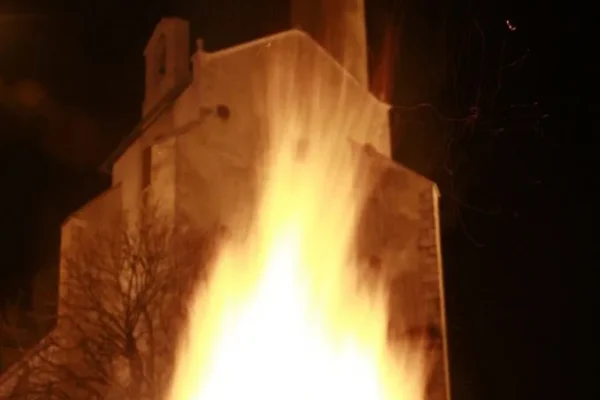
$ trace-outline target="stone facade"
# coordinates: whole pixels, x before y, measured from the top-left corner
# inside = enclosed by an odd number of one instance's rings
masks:
[[[205,53],[199,40],[190,71],[188,64],[189,27],[187,21],[167,17],[159,23],[146,48],[146,96],[144,100],[142,120],[130,135],[108,160],[105,167],[112,174],[113,188],[64,223],[62,246],[67,252],[74,230],[100,224],[123,211],[135,221],[141,205],[150,198],[159,203],[176,224],[191,223],[195,229],[209,230],[218,225],[231,226],[252,207],[256,198],[256,167],[265,145],[269,108],[265,101],[277,60],[293,54],[292,65],[312,65],[315,69],[296,68],[279,70],[281,82],[309,81],[317,73],[330,85],[334,84],[344,88],[344,107],[358,116],[353,130],[349,130],[348,137],[368,161],[374,188],[365,208],[357,245],[360,256],[389,278],[392,290],[390,331],[392,337],[427,336],[436,358],[430,392],[430,399],[443,400],[448,398],[446,349],[437,196],[436,187],[432,182],[391,161],[388,116],[389,107],[375,98],[331,56],[305,33],[293,30],[213,53]],[[16,382],[18,366],[0,379],[0,387],[5,389]],[[393,319],[402,316],[402,330]],[[366,109],[370,111],[370,118],[360,118]],[[369,132],[360,137],[353,132]],[[61,270],[61,280],[69,271]]]
[[[357,244],[360,256],[388,280],[390,284],[390,339],[395,340],[426,340],[432,369],[428,392],[428,399],[443,400],[448,398],[447,362],[441,261],[438,213],[438,194],[436,186],[425,178],[392,161],[371,148],[364,149],[373,181],[373,191],[366,204],[363,212]]]

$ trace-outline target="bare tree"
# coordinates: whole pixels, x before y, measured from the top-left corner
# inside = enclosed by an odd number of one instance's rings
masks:
[[[522,186],[539,185],[539,172],[521,160],[550,150],[555,145],[544,133],[544,121],[548,116],[543,104],[539,104],[532,90],[528,90],[535,60],[535,49],[530,49],[528,41],[514,22],[494,15],[490,18],[478,14],[454,15],[450,9],[442,12],[436,7],[427,17],[439,23],[430,29],[428,24],[427,43],[409,57],[397,58],[393,57],[404,47],[410,49],[423,38],[417,34],[424,28],[405,23],[413,8],[412,2],[401,6],[384,37],[379,75],[375,74],[374,89],[393,104],[391,113],[394,132],[394,156],[404,164],[435,181],[442,193],[444,227],[461,227],[477,246],[483,245],[469,230],[463,214],[494,215],[511,211],[511,198]],[[393,89],[390,68],[382,68],[396,61],[400,70],[412,78],[397,82],[400,89],[393,98],[386,98]]]
[[[101,228],[84,230],[75,239],[75,244],[63,257],[61,269],[61,291],[58,320],[55,329],[27,354],[20,367],[18,382],[14,384],[10,399],[159,399],[169,380],[178,333],[186,316],[187,301],[197,282],[201,281],[218,236],[217,230],[202,233],[163,217],[151,206],[142,212],[138,222],[132,225],[122,216]]]

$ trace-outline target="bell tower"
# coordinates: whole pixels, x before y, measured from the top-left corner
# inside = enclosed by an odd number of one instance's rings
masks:
[[[145,63],[145,92],[143,106],[143,115],[145,115],[170,94],[188,84],[190,80],[190,68],[189,37],[190,33],[189,22],[179,18],[171,17],[161,19],[157,25],[144,51]]]

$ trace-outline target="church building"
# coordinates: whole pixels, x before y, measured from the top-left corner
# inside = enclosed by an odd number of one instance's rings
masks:
[[[101,167],[112,176],[112,187],[72,215],[63,225],[61,247],[67,252],[76,231],[109,221],[111,215],[125,211],[134,219],[142,204],[150,198],[158,202],[175,223],[192,223],[198,229],[209,229],[217,223],[229,228],[244,215],[256,197],[255,166],[263,150],[262,136],[270,108],[265,105],[260,93],[271,81],[273,59],[298,57],[299,63],[313,65],[317,70],[288,69],[279,72],[289,79],[309,80],[315,74],[343,86],[350,113],[368,109],[372,114],[365,129],[369,135],[354,136],[351,130],[348,138],[371,162],[375,183],[363,217],[360,252],[378,268],[387,270],[391,280],[392,332],[394,313],[400,313],[411,321],[410,331],[394,332],[392,337],[426,333],[436,356],[428,391],[430,399],[445,400],[449,398],[448,370],[437,189],[434,183],[391,160],[389,106],[369,92],[368,83],[366,38],[362,0],[357,7],[348,7],[328,24],[338,30],[334,35],[311,23],[306,2],[294,2],[297,28],[214,52],[205,52],[201,38],[190,44],[190,23],[180,18],[163,18],[157,25],[145,48],[145,90],[140,121]],[[18,363],[0,378],[0,398],[19,368]]]

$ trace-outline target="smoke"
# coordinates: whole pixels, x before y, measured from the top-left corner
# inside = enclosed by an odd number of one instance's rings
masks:
[[[18,82],[12,86],[11,91],[14,96],[16,101],[26,107],[33,109],[37,109],[41,104],[44,99],[48,98],[48,95],[43,87],[37,82],[30,80],[26,80]]]
[[[56,100],[46,88],[41,83],[34,80],[23,80],[8,84],[3,82],[0,76],[0,110],[10,118],[17,118],[20,123],[12,126],[22,126],[22,128],[2,129],[3,134],[24,139],[39,147],[59,163],[77,167],[87,168],[97,166],[106,154],[108,144],[102,134],[99,124],[81,109],[63,104]]]

